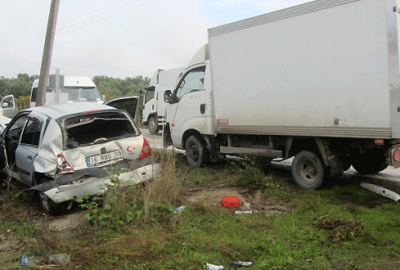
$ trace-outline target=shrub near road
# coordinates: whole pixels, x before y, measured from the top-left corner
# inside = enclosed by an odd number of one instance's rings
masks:
[[[63,220],[68,216],[54,218],[44,215],[39,205],[19,186],[5,180],[1,191],[0,204],[1,208],[0,227],[0,266],[7,268],[17,267],[20,255],[45,256],[52,254],[67,253],[72,261],[62,269],[205,269],[205,264],[224,265],[227,270],[231,263],[237,261],[252,262],[252,269],[400,269],[400,221],[398,204],[361,188],[357,180],[320,191],[311,191],[298,188],[292,181],[289,172],[275,167],[266,168],[264,173],[253,162],[237,163],[223,163],[207,168],[189,168],[180,156],[172,157],[162,153],[163,171],[160,181],[155,180],[144,186],[109,192],[108,203],[102,208],[97,200],[85,210],[78,208],[71,216],[80,215],[81,219],[71,228],[49,231],[49,224]],[[222,196],[233,196],[241,198],[240,210],[253,210],[251,215],[234,215],[235,209],[223,208],[220,202]],[[175,208],[183,205],[187,207],[180,213],[174,213]]]

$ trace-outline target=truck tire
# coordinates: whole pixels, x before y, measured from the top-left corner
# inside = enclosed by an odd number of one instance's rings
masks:
[[[148,127],[150,134],[155,135],[157,134],[159,130],[158,128],[158,124],[156,119],[154,118],[156,117],[150,117],[148,121]]]
[[[352,165],[357,172],[361,174],[374,174],[379,172],[387,168],[388,164],[386,163],[386,159],[383,152],[381,151],[374,151],[370,150],[372,151],[368,151],[361,155],[356,159],[352,161]]]
[[[292,166],[292,174],[295,181],[298,185],[304,188],[309,189],[317,189],[321,187],[323,183],[325,177],[325,173],[326,169],[320,157],[316,154],[312,152],[308,151],[300,151],[295,157]]]
[[[208,151],[206,147],[198,137],[191,135],[187,140],[185,145],[186,157],[187,160],[190,165],[196,167],[201,167],[206,161],[208,157]]]

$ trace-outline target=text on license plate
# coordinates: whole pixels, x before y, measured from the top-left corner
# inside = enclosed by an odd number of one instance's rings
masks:
[[[112,160],[121,158],[123,156],[121,150],[117,150],[103,154],[98,155],[89,157],[86,157],[86,162],[88,167],[91,167],[97,165],[97,164]]]

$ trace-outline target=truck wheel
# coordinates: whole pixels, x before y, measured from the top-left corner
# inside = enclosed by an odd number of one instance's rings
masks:
[[[374,174],[379,172],[387,168],[388,164],[386,163],[386,159],[383,152],[379,151],[368,151],[363,154],[359,156],[356,160],[353,160],[352,165],[357,172],[363,174]]]
[[[191,166],[197,167],[201,167],[205,162],[207,160],[208,154],[208,150],[207,150],[205,145],[201,142],[199,138],[195,136],[190,136],[186,142],[185,147],[186,154],[186,158],[188,162]]]
[[[157,120],[153,117],[151,117],[148,122],[148,127],[150,134],[155,135],[157,134],[159,130],[158,129],[158,125]]]
[[[292,166],[292,174],[296,183],[300,186],[307,189],[316,189],[320,188],[324,180],[325,176],[325,167],[322,162],[318,155],[312,152],[308,151],[302,151],[297,154],[294,159]]]

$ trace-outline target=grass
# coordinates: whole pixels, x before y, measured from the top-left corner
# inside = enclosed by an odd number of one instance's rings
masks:
[[[309,191],[298,188],[290,178],[290,173],[283,169],[269,167],[263,171],[250,160],[243,163],[237,161],[221,163],[202,168],[192,168],[187,166],[182,155],[171,156],[161,151],[163,173],[159,178],[145,185],[109,191],[107,204],[95,203],[87,205],[85,225],[72,237],[70,232],[49,232],[45,225],[51,218],[42,214],[40,207],[29,193],[23,191],[24,187],[11,183],[10,187],[2,186],[0,197],[0,269],[14,269],[19,265],[17,261],[23,253],[32,256],[46,256],[50,254],[68,253],[72,261],[61,269],[205,269],[206,263],[224,265],[226,269],[232,269],[229,264],[236,261],[253,262],[251,269],[400,269],[400,209],[397,203],[361,188],[356,180],[347,185],[342,184],[318,191]],[[246,193],[249,199],[260,196],[259,205],[252,202],[255,211],[250,215],[234,215],[234,210],[211,204],[205,201],[189,202],[184,194],[193,189],[218,188],[222,186],[234,187]],[[174,213],[175,206],[187,206],[181,213]],[[268,211],[265,209],[281,209],[284,205],[288,211]]]

